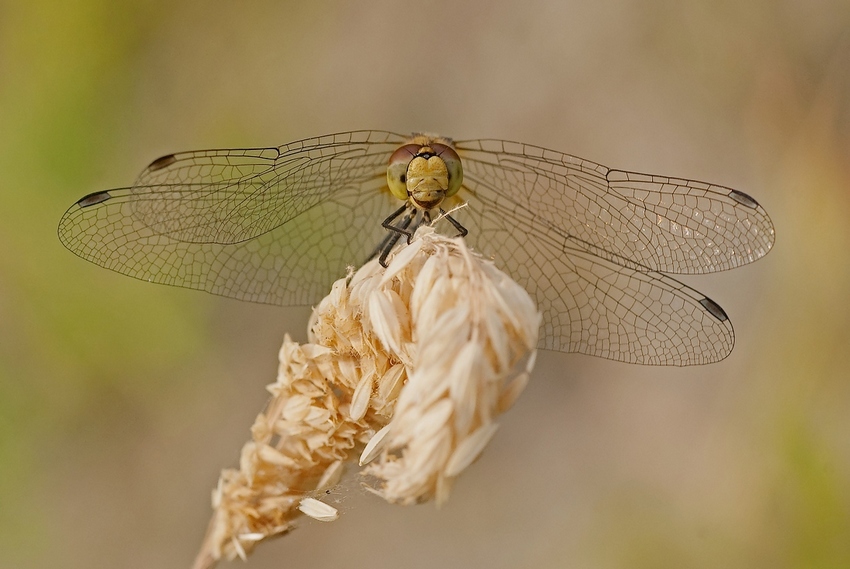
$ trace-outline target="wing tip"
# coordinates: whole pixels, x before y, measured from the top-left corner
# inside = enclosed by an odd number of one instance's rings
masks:
[[[746,207],[753,209],[757,209],[760,207],[758,202],[754,198],[748,194],[737,190],[731,189],[728,194],[729,198]]]
[[[719,321],[721,322],[725,322],[729,320],[727,313],[714,301],[707,297],[704,297],[698,301],[708,313]]]
[[[107,191],[99,191],[87,195],[77,201],[76,204],[81,208],[87,208],[104,202],[112,198],[112,195]]]
[[[176,162],[177,160],[175,154],[170,154],[158,158],[149,164],[148,171],[153,172],[164,168]]]

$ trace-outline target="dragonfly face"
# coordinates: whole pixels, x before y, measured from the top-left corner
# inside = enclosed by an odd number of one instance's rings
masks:
[[[61,242],[78,256],[104,267],[146,281],[192,288],[243,300],[282,305],[311,305],[319,301],[348,267],[386,251],[420,224],[433,219],[438,231],[466,234],[467,244],[494,261],[534,297],[543,316],[540,348],[588,354],[626,362],[660,365],[702,364],[721,360],[731,352],[735,338],[728,316],[716,302],[669,275],[696,275],[734,269],[762,258],[774,245],[774,227],[768,215],[755,199],[735,189],[699,181],[625,171],[533,145],[493,139],[453,141],[447,138],[369,130],[346,132],[306,139],[275,147],[204,150],[171,154],[152,162],[131,186],[93,193],[75,202],[62,217],[58,231]]]
[[[451,141],[445,138],[421,135],[413,137],[410,142],[401,146],[391,155],[387,171],[387,183],[394,196],[402,200],[410,200],[415,207],[424,210],[430,210],[439,207],[445,198],[455,195],[462,185],[463,177],[461,161],[455,150],[451,146]]]

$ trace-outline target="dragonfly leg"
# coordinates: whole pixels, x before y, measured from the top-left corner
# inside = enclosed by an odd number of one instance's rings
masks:
[[[461,224],[450,215],[441,208],[440,212],[443,216],[446,219],[457,229],[459,233],[456,237],[464,237],[468,234],[468,230]]]
[[[382,227],[392,232],[406,235],[409,241],[412,236],[412,232],[407,230],[407,229],[416,213],[416,208],[411,207],[409,203],[405,203],[405,204],[385,219],[382,223]],[[398,218],[404,212],[409,208],[410,208],[409,214],[405,217],[400,226],[395,226],[392,222]]]
[[[368,257],[367,261],[380,254],[379,261],[383,268],[387,266],[387,257],[402,235],[406,235],[409,242],[413,234],[408,228],[416,216],[417,210],[407,204],[400,208],[389,216],[382,222],[382,226],[388,230],[387,234],[381,242]],[[409,207],[409,210],[398,226],[391,223],[404,213]]]
[[[409,243],[414,232],[407,230],[417,213],[416,208],[412,208],[404,218],[400,226],[383,225],[394,233],[387,234],[388,240],[382,251],[378,262],[385,268],[387,267],[386,259],[402,235],[406,235]]]
[[[410,204],[406,203],[391,214],[382,222],[382,227],[389,229],[393,229],[392,221],[399,217],[400,215],[406,211]]]
[[[402,234],[400,233],[392,233],[387,235],[388,239],[385,239],[385,245],[382,247],[379,262],[385,269],[388,265],[387,258],[389,254],[400,238]]]

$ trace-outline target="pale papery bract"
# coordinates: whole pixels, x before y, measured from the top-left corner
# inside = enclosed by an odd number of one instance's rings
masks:
[[[448,499],[454,479],[479,457],[498,429],[494,418],[511,407],[527,383],[533,361],[541,317],[529,295],[490,262],[471,252],[462,239],[445,237],[428,227],[420,228],[412,242],[396,249],[386,270],[375,260],[336,282],[311,315],[308,344],[298,345],[287,336],[279,353],[278,380],[267,387],[272,397],[251,428],[251,439],[241,450],[239,469],[225,469],[213,494],[214,513],[194,568],[209,568],[222,558],[246,557],[262,539],[289,532],[301,513],[325,522],[338,518],[337,509],[317,499],[341,480],[345,466],[358,460],[370,490],[392,503],[413,504],[435,499],[438,505]]]

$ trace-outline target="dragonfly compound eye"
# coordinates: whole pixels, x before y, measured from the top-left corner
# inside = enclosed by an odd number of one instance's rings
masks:
[[[408,200],[408,195],[406,181],[408,167],[412,159],[416,156],[420,149],[420,145],[414,144],[407,144],[398,148],[390,157],[387,170],[387,180],[390,191],[396,197],[401,200]]]
[[[447,197],[456,194],[459,190],[463,181],[463,171],[460,157],[452,147],[445,145],[436,143],[431,145],[433,150],[444,162],[448,171],[448,188],[446,194]]]

